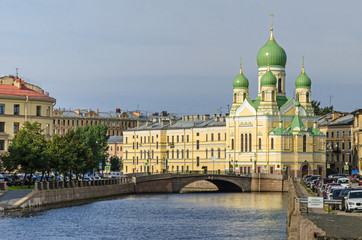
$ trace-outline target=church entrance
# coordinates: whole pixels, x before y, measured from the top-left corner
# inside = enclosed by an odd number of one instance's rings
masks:
[[[302,168],[302,177],[308,174],[308,165],[304,165]]]

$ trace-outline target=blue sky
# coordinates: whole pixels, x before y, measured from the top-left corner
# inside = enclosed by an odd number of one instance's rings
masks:
[[[321,101],[322,105],[328,105],[330,97],[336,110],[351,111],[362,107],[360,60],[362,56],[361,43],[362,1],[353,0],[347,1],[323,0],[317,1],[262,1],[166,0],[162,1],[76,0],[49,1],[45,0],[0,0],[0,6],[2,10],[0,50],[0,75],[15,74],[15,68],[19,67],[19,75],[25,80],[40,86],[58,100],[55,107],[76,109],[83,108],[113,111],[117,108],[153,112],[164,110],[181,114],[191,114],[216,113],[218,108],[225,112],[232,101],[232,80],[238,74],[239,56],[243,56],[243,72],[249,80],[251,97],[256,98],[257,76],[256,58],[258,50],[268,41],[270,25],[270,13],[274,14],[274,35],[277,41],[286,51],[288,58],[286,67],[287,77],[287,98],[294,95],[294,82],[301,70],[302,56],[305,56],[306,73],[312,80],[312,98]]]

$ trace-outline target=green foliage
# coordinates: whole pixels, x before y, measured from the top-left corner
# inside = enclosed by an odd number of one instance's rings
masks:
[[[93,160],[89,161],[89,166],[93,169],[97,169],[97,168],[100,162],[105,167],[105,163],[108,156],[107,149],[108,149],[107,142],[108,138],[107,133],[108,128],[104,125],[97,125],[93,126],[87,126],[80,128],[79,127],[75,130],[75,134],[79,136],[81,141],[92,150],[92,159]]]
[[[111,171],[115,171],[116,172],[121,171],[119,170],[123,168],[121,166],[123,165],[120,160],[118,156],[111,156],[110,160],[111,166]]]
[[[7,171],[14,171],[20,167],[19,171],[23,172],[27,174],[32,174],[38,170],[43,169],[47,164],[47,160],[45,152],[46,141],[45,137],[41,132],[40,124],[36,122],[34,123],[25,122],[23,126],[19,132],[14,137],[12,145],[9,146],[7,153],[2,156],[4,167]]]
[[[0,156],[6,171],[13,171],[17,170],[27,174],[32,174],[36,172],[46,173],[55,172],[61,173],[65,176],[73,172],[77,175],[86,173],[90,171],[97,170],[99,162],[102,162],[104,166],[107,155],[107,126],[88,126],[67,132],[64,136],[55,135],[51,140],[47,140],[43,134],[39,122],[32,123],[26,122],[18,133],[14,137],[12,145],[8,147],[8,152]]]
[[[329,106],[328,108],[328,106],[323,108],[320,107],[320,102],[315,100],[312,100],[311,102],[312,106],[314,109],[314,111],[315,115],[320,116],[322,116],[332,112],[333,110],[333,106]]]

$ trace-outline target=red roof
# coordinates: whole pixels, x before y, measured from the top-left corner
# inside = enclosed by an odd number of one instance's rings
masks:
[[[0,95],[15,96],[23,96],[43,98],[56,100],[50,96],[33,90],[26,87],[22,84],[20,90],[18,87],[6,84],[0,84]]]

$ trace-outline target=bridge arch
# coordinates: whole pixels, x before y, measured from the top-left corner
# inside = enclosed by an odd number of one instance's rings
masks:
[[[192,176],[188,177],[186,176],[178,177],[174,177],[173,180],[173,192],[178,193],[180,193],[183,188],[190,184],[198,181],[205,180],[212,183],[218,188],[218,192],[237,192],[250,191],[250,179],[244,178],[246,179],[242,179],[239,177],[235,177],[235,180],[234,178],[229,176],[212,175],[210,176]]]

